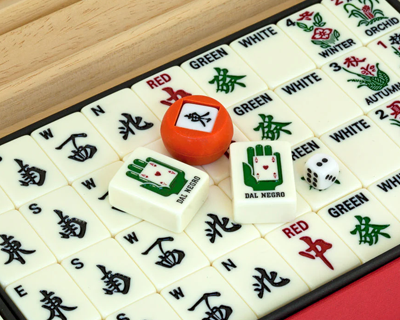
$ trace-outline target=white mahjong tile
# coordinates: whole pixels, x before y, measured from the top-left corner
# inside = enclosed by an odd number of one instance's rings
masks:
[[[318,69],[299,77],[277,88],[275,92],[305,123],[314,133],[318,137],[324,133],[353,118],[362,115],[362,111],[352,99],[346,94],[323,71]]]
[[[28,223],[18,211],[14,210],[0,215],[0,286],[5,287],[11,283],[28,275],[49,265],[57,262],[54,256]]]
[[[350,28],[355,35],[365,44],[400,26],[399,23],[400,15],[393,7],[384,0],[350,0],[344,1],[334,0],[323,0],[322,4],[328,8],[334,14],[346,25]]]
[[[228,149],[222,157],[215,161],[209,164],[203,165],[204,170],[209,174],[216,184],[220,183],[221,181],[230,176],[230,150]],[[231,145],[236,142],[246,142],[250,140],[234,125],[234,133],[232,138]]]
[[[119,160],[118,156],[115,152],[82,113],[76,112],[53,122],[34,131],[31,135],[66,177],[70,183],[79,178],[111,163]]]
[[[315,64],[312,61],[285,33],[275,25],[271,24],[263,27],[240,38],[231,43],[230,46],[241,58],[249,64],[252,68],[267,84],[269,88],[273,89],[279,85],[286,82],[299,75],[307,72],[315,68]]]
[[[84,177],[75,181],[72,186],[87,203],[111,233],[114,236],[121,231],[138,223],[142,220],[137,218],[118,209],[110,204],[108,196],[108,187],[111,180],[119,169],[123,164],[123,162],[115,162]]]
[[[181,320],[181,319],[172,308],[160,294],[156,293],[148,296],[138,301],[137,301],[113,314],[106,318],[106,320],[129,320],[134,319],[175,320]]]
[[[400,129],[400,96],[397,97],[393,99],[377,108],[373,109],[368,113],[368,117],[372,119],[400,148],[400,141],[399,137]]]
[[[258,239],[247,244],[225,255],[214,262],[213,267],[217,269],[228,282],[256,314],[258,319],[309,292],[309,288],[305,283],[287,263],[271,246],[268,242],[263,239]]]
[[[231,178],[229,177],[221,181],[218,185],[218,186],[232,201],[232,193],[231,182]]]
[[[278,27],[282,29],[304,52],[308,54],[319,67],[328,62],[363,45],[360,40],[325,7],[320,4],[315,4],[291,15],[281,20],[277,23]]]
[[[160,122],[131,89],[126,88],[118,91],[96,101],[84,107],[81,111],[106,140],[118,154],[121,158],[138,147],[147,144],[160,138]]]
[[[264,91],[242,101],[228,109],[228,111],[235,125],[252,141],[259,141],[263,140],[276,141],[286,141],[293,145],[314,136],[313,132],[305,125],[303,121],[299,119],[297,115],[272,91]]]
[[[15,209],[14,205],[3,190],[0,187],[0,214]]]
[[[21,207],[20,211],[47,245],[59,261],[71,255],[110,236],[110,233],[84,201],[72,187],[68,186],[52,192],[44,196],[34,200]]]
[[[368,190],[389,210],[396,218],[400,220],[400,208],[399,204],[400,194],[400,169],[399,171],[394,172],[380,180],[368,187]]]
[[[351,98],[362,108],[365,113],[387,102],[400,94],[400,77],[395,74],[391,69],[368,48],[362,47],[346,55],[339,58],[323,67],[322,70],[328,74],[340,87]]]
[[[211,267],[207,267],[183,279],[164,289],[161,294],[178,314],[182,319],[189,320],[210,319],[249,320],[256,320],[257,318],[253,312],[234,290],[218,272],[217,270]]]
[[[379,179],[400,168],[400,149],[369,117],[363,116],[352,120],[323,135],[321,139],[325,144],[355,175],[360,180],[364,187],[368,186]]]
[[[183,231],[207,197],[209,186],[209,177],[205,172],[149,149],[141,147],[133,151],[111,181],[109,187],[109,199],[111,204],[128,213],[169,230],[178,233]]]
[[[310,206],[296,191],[296,201],[297,205],[296,218],[304,214],[312,211]],[[268,233],[276,229],[284,224],[285,223],[267,223],[269,224],[263,223],[265,224],[255,224],[254,226],[256,227],[263,237]]]
[[[311,207],[313,211],[316,211],[332,202],[337,200],[354,191],[361,188],[362,184],[346,166],[317,138],[313,138],[292,147],[292,158],[294,170],[296,189],[297,191]],[[339,175],[333,185],[326,189],[321,191],[316,189],[307,183],[304,176],[304,168],[307,161],[313,156],[320,153],[329,155],[335,159],[339,166]]]
[[[233,209],[234,221],[242,223],[282,223],[290,221],[296,217],[296,194],[292,163],[290,152],[290,144],[287,142],[281,142],[273,141],[271,142],[244,142],[236,143],[231,146],[231,172]],[[264,209],[268,206],[268,210]]]
[[[231,199],[219,188],[215,186],[210,188],[208,198],[191,222],[186,228],[185,232],[208,258],[211,262],[230,251],[239,247],[251,241],[260,237],[259,231],[252,225],[242,225],[233,221],[233,209]]]
[[[62,267],[58,264],[54,264],[13,283],[6,288],[7,293],[27,320],[47,319],[80,320],[102,320],[101,316],[85,295]]]
[[[67,185],[66,179],[38,145],[30,136],[23,136],[0,146],[0,185],[15,205],[18,208],[25,203],[63,186]]]
[[[367,189],[361,189],[335,202],[320,210],[318,214],[338,235],[353,251],[360,259],[364,263],[370,260],[396,246],[400,243],[400,223]]]
[[[153,283],[158,291],[178,280],[202,268],[210,265],[208,260],[185,233],[173,233],[164,229],[147,222],[142,222],[116,235],[116,239],[125,250],[149,278]]]
[[[379,57],[395,72],[397,76],[400,76],[400,28],[377,39],[369,44],[368,47],[371,50]]]
[[[61,265],[62,265],[90,300],[99,311],[103,318],[107,317],[112,313],[142,298],[155,292],[155,288],[134,262],[114,239],[107,239],[73,255],[64,260]]]
[[[165,113],[172,104],[181,98],[192,95],[204,95],[204,91],[191,79],[187,73],[177,66],[174,66],[151,76],[133,85],[132,89],[161,121]]]
[[[249,96],[267,88],[267,86],[255,72],[227,45],[221,45],[199,55],[185,62],[181,65],[182,69],[187,72],[192,79],[204,90],[206,94],[222,103],[226,108]]]
[[[301,216],[289,223],[268,234],[265,238],[279,253],[299,275],[307,284],[312,290],[330,281],[356,267],[360,265],[360,261],[354,253],[349,248],[319,216],[312,212]]]
[[[189,129],[199,131],[208,132],[212,132],[218,113],[218,109],[214,107],[211,107],[198,104],[190,103],[184,103],[180,111],[178,118],[177,118],[175,126]],[[207,119],[205,121],[199,120],[201,121],[194,122],[192,118],[190,117],[192,113],[203,114],[203,116],[207,115]]]

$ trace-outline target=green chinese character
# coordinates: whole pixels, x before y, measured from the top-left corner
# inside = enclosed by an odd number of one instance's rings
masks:
[[[178,194],[189,180],[185,180],[185,173],[181,170],[174,167],[170,166],[151,157],[147,157],[145,161],[136,158],[128,167],[129,171],[125,172],[127,176],[144,183],[140,186],[167,198],[172,194]]]
[[[273,122],[273,116],[271,115],[267,115],[259,114],[263,122],[259,122],[258,126],[252,130],[257,131],[261,131],[262,135],[262,140],[278,140],[280,137],[281,132],[291,135],[291,131],[283,128],[286,127],[292,123],[293,122],[285,122],[287,123],[279,122]]]
[[[241,76],[228,75],[228,69],[214,68],[214,69],[217,73],[217,75],[208,83],[213,84],[215,83],[217,86],[216,92],[224,92],[227,94],[233,92],[235,88],[235,85],[238,85],[242,87],[246,87],[247,86],[243,83],[239,82],[239,80],[245,78],[243,77],[247,77],[245,75]]]
[[[371,219],[368,217],[355,216],[359,223],[359,224],[354,227],[356,228],[349,233],[356,235],[358,232],[359,238],[359,244],[367,244],[371,246],[378,243],[379,235],[387,238],[391,238],[389,234],[380,232],[390,226],[390,224],[382,225],[370,224]]]

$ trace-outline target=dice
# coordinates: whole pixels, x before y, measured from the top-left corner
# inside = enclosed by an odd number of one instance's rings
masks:
[[[339,173],[339,166],[337,162],[331,156],[322,153],[318,153],[311,157],[306,163],[304,167],[304,178],[307,183],[314,188],[318,190],[324,190],[328,188],[334,184],[338,177]]]

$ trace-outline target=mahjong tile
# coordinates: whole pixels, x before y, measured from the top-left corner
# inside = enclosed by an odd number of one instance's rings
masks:
[[[41,128],[34,131],[31,135],[38,143],[60,170],[67,178],[70,183],[79,178],[113,162],[119,160],[118,156],[110,146],[82,113],[76,112],[53,122]]]
[[[0,187],[0,214],[11,210],[15,209],[14,205],[3,190]]]
[[[136,224],[142,220],[124,212],[110,204],[108,194],[108,187],[111,180],[116,173],[123,164],[122,162],[115,162],[86,176],[75,181],[72,186],[87,203],[112,234],[114,236],[121,231]]]
[[[299,275],[307,284],[312,290],[326,283],[360,265],[360,261],[354,253],[349,248],[317,214],[311,212],[301,216],[289,223],[268,234],[265,238],[279,253]]]
[[[181,65],[182,69],[187,72],[192,79],[204,90],[206,94],[222,103],[226,108],[247,97],[267,88],[267,86],[255,72],[227,45],[221,45],[197,56],[185,62]]]
[[[69,257],[62,262],[62,265],[102,315],[103,319],[112,313],[142,298],[155,292],[155,288],[134,262],[114,239],[107,239],[80,252]]]
[[[297,202],[296,218],[304,214],[312,211],[310,206],[297,192],[296,194],[296,204]],[[264,223],[262,224],[254,224],[255,228],[256,227],[263,237],[268,233],[276,229],[284,224],[285,223]]]
[[[355,175],[362,183],[365,188],[379,179],[400,168],[400,149],[369,117],[363,116],[352,120],[323,135],[321,139],[326,145]]]
[[[25,203],[63,186],[67,185],[66,179],[33,139],[29,136],[23,136],[0,146],[0,185],[15,205],[18,208]]]
[[[368,117],[372,119],[400,148],[400,141],[399,137],[400,129],[400,96],[395,98],[384,104],[379,107],[372,110],[368,113]]]
[[[224,194],[222,190],[215,186],[210,188],[208,198],[191,222],[186,228],[185,232],[202,251],[211,262],[230,251],[261,236],[253,225],[242,225],[233,221],[233,212],[232,203],[228,196]]]
[[[291,15],[276,23],[304,52],[308,54],[319,67],[332,60],[357,48],[362,46],[361,41],[326,8],[320,4],[316,4]]]
[[[142,222],[137,225],[122,232],[117,235],[116,239],[125,250],[144,272],[153,283],[158,291],[178,280],[204,267],[209,266],[209,261],[185,233],[173,233],[164,229],[147,222]]]
[[[0,215],[0,272],[1,276],[0,281],[0,286],[5,287],[11,283],[47,266],[57,262],[54,256],[32,228],[18,211],[13,210]]]
[[[6,290],[7,293],[27,320],[47,319],[78,320],[100,320],[101,316],[96,309],[63,268],[59,264],[54,264],[9,285]]]
[[[345,92],[362,108],[365,114],[373,108],[377,107],[400,95],[400,77],[395,74],[391,69],[368,48],[362,47],[346,55],[339,58],[323,67],[322,70],[328,74],[341,88]]]
[[[247,305],[227,282],[223,278],[215,268],[207,267],[183,279],[164,289],[161,294],[174,309],[182,319],[189,320],[207,319],[252,320],[258,319]]]
[[[229,177],[221,181],[218,185],[218,186],[232,201],[232,194],[231,181],[231,177]]]
[[[228,111],[235,125],[252,141],[259,141],[263,140],[276,141],[286,141],[293,145],[309,138],[313,137],[313,133],[281,99],[273,91],[263,91],[229,108]]]
[[[377,39],[369,44],[368,47],[371,50],[378,56],[395,72],[397,76],[400,76],[400,28]]]
[[[110,233],[84,201],[72,187],[68,186],[52,192],[47,195],[34,200],[21,207],[20,211],[39,235],[44,241],[59,261],[71,255],[110,236]]]
[[[230,159],[229,161],[230,154],[230,150],[228,149],[223,156],[216,161],[202,166],[204,169],[210,176],[214,181],[217,184],[226,178],[230,176]],[[234,133],[232,139],[231,145],[236,142],[245,142],[250,140],[234,125]]]
[[[297,192],[302,196],[311,207],[314,212],[334,201],[339,199],[352,192],[362,187],[361,183],[347,167],[317,138],[313,138],[292,147],[292,156],[294,171],[296,187]],[[309,158],[319,153],[326,154],[334,158],[337,162],[339,166],[339,175],[335,183],[335,184],[324,190],[320,191],[309,185],[306,181],[304,175],[304,167]]]
[[[396,246],[400,243],[400,223],[367,189],[361,189],[335,202],[320,210],[318,214],[338,235],[353,251],[360,259],[364,263],[392,248]]]
[[[299,77],[277,88],[275,92],[305,123],[314,133],[318,137],[324,133],[353,118],[362,115],[362,111],[352,99],[346,94],[322,71],[318,69]]]
[[[94,102],[84,107],[81,111],[118,154],[121,158],[132,151],[136,148],[147,144],[160,138],[160,122],[131,89],[123,89]]]
[[[322,4],[328,8],[334,14],[346,25],[350,28],[355,35],[361,40],[364,45],[390,31],[400,26],[399,23],[400,15],[393,7],[384,0],[353,0],[341,1],[323,0]]]
[[[307,293],[309,289],[305,283],[278,253],[263,239],[258,239],[247,244],[225,255],[214,262],[213,267],[217,269],[228,282],[256,314],[258,318],[262,317]]]
[[[204,95],[204,91],[189,77],[187,73],[177,66],[174,66],[151,76],[133,85],[132,89],[154,113],[157,117],[161,120],[168,109],[173,103],[181,98],[192,95]]]
[[[236,40],[229,45],[245,61],[249,64],[252,68],[267,84],[269,88],[273,89],[279,85],[286,82],[299,75],[307,72],[315,68],[315,64],[312,61],[285,33],[275,25],[271,24],[263,27]]]
[[[400,194],[400,169],[399,171],[394,172],[380,180],[368,187],[368,190],[389,210],[396,218],[400,220],[400,208],[399,204]]]
[[[181,319],[172,308],[160,294],[155,293],[135,302],[128,306],[118,311],[106,318],[106,320],[129,320],[134,319],[175,320],[181,320]]]

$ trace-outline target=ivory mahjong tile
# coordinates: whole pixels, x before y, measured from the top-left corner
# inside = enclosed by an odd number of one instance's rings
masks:
[[[275,25],[271,24],[263,27],[236,40],[229,45],[245,61],[246,61],[267,84],[269,88],[273,89],[297,76],[307,72],[315,68],[315,65],[309,57],[280,29]]]
[[[315,4],[291,15],[279,21],[277,24],[304,52],[308,54],[313,61],[320,67],[330,61],[357,48],[362,46],[361,41],[325,7],[320,4]]]
[[[14,205],[4,191],[0,188],[0,214],[10,211],[15,209]]]

